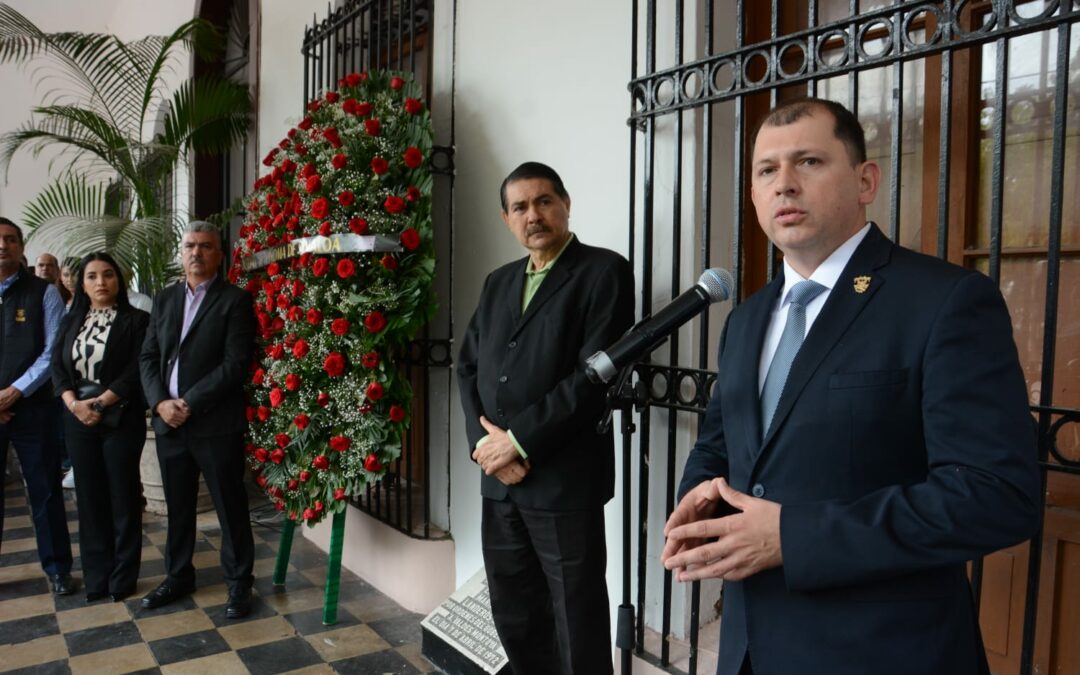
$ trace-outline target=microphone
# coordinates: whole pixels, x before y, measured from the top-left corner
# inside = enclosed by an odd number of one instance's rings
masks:
[[[586,376],[594,383],[607,383],[624,367],[655,348],[669,335],[713,303],[728,299],[734,285],[733,277],[729,271],[721,268],[712,268],[704,271],[695,286],[683,293],[662,309],[632,329],[606,350],[598,352],[585,360]]]

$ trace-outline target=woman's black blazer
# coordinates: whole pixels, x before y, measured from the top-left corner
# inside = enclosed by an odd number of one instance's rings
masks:
[[[100,383],[139,410],[144,411],[147,407],[140,382],[139,369],[139,355],[149,320],[149,313],[129,307],[119,309],[108,336],[100,372]],[[75,390],[79,379],[71,354],[73,344],[85,320],[86,311],[73,311],[64,316],[60,326],[51,359],[51,372],[54,395],[59,396],[66,390]]]

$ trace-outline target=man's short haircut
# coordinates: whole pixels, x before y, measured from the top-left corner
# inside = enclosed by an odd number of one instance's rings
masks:
[[[11,227],[15,229],[19,243],[21,246],[25,244],[22,231],[20,227],[16,223],[5,217],[0,216],[0,225],[6,225]]]
[[[831,100],[806,97],[782,103],[765,117],[754,130],[751,137],[751,152],[753,152],[759,132],[764,126],[777,127],[789,125],[804,117],[812,116],[815,110],[825,109],[835,120],[834,136],[845,145],[852,165],[866,162],[867,156],[864,131],[856,117],[844,106]]]
[[[569,196],[559,175],[552,167],[539,162],[525,162],[512,171],[503,181],[500,188],[500,198],[503,213],[507,212],[508,206],[506,192],[508,184],[516,181],[541,178],[548,180],[552,185],[557,195],[564,200],[568,200]]]
[[[214,233],[217,237],[219,248],[224,249],[224,240],[220,228],[207,221],[197,220],[189,222],[183,231],[184,235],[191,233]]]

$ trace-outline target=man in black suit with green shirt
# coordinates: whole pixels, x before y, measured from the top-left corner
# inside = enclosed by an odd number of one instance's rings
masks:
[[[615,252],[582,244],[569,230],[570,197],[556,171],[545,165],[530,161],[513,170],[501,187],[502,218],[529,255],[489,274],[459,354],[458,375],[471,456],[481,466],[483,551],[495,625],[515,673],[552,673],[601,675],[612,672],[603,506],[614,494],[614,446],[612,433],[596,430],[605,408],[605,386],[588,382],[582,363],[588,356],[611,345],[634,321],[634,282],[630,264]]]

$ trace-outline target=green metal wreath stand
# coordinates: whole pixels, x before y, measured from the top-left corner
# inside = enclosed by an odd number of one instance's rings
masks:
[[[328,557],[328,570],[325,588],[322,624],[327,625],[337,624],[337,614],[340,585],[341,564],[346,512],[342,511],[333,515],[330,546]],[[285,520],[278,549],[272,583],[276,586],[284,586],[296,524],[294,520]]]

